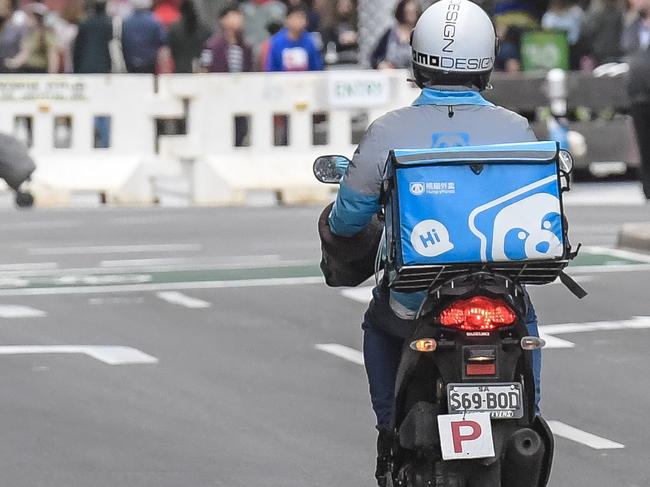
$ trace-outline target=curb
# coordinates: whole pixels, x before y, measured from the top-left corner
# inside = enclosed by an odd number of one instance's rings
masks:
[[[628,223],[623,225],[623,227],[619,233],[617,246],[623,248],[627,248],[650,253],[650,223]]]

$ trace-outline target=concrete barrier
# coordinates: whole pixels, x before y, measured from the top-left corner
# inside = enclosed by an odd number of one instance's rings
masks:
[[[618,247],[619,247],[646,252],[650,254],[650,223],[626,223],[623,227],[618,236]]]
[[[39,205],[68,204],[74,192],[96,193],[104,201],[115,204],[147,204],[172,200],[189,204],[214,205],[243,204],[254,200],[277,201],[289,204],[331,199],[332,189],[316,183],[311,172],[311,161],[319,155],[337,153],[351,156],[358,141],[372,120],[395,108],[410,104],[418,96],[418,89],[407,81],[407,71],[331,71],[315,73],[261,73],[194,75],[165,75],[156,79],[145,75],[106,75],[80,76],[64,75],[0,75],[0,131],[14,134],[29,145],[39,168],[34,175],[33,188]],[[603,122],[582,122],[575,127],[586,134],[589,160],[635,162],[634,140],[626,120],[617,118]],[[485,93],[489,99],[534,118],[548,102],[543,77],[527,75],[507,76],[494,74],[495,89]],[[568,105],[591,104],[598,109],[607,106],[614,110],[625,110],[621,77],[601,79],[572,74],[568,80]],[[540,135],[544,134],[543,125],[536,124]]]
[[[0,75],[0,99],[3,109],[0,113],[0,131],[14,135],[27,144],[37,164],[32,186],[39,205],[67,205],[72,192],[96,192],[110,203],[150,203],[152,199],[149,177],[151,166],[156,163],[154,119],[160,116],[183,115],[182,105],[171,100],[163,100],[154,92],[154,79],[149,76],[114,76],[94,75],[86,76]]]

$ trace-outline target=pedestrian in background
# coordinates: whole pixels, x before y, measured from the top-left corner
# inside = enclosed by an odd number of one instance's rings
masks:
[[[643,190],[647,200],[650,200],[650,48],[646,47],[645,49],[641,49],[631,58],[628,85],[628,92],[630,99],[631,107],[630,111],[633,119],[641,156],[641,178]]]
[[[283,24],[276,22],[272,22],[266,27],[267,33],[268,31],[270,37],[263,41],[261,45],[259,46],[257,56],[257,67],[259,71],[264,71],[267,64],[270,50],[271,42],[271,38],[283,28]]]
[[[551,0],[547,11],[542,18],[542,27],[546,30],[557,30],[566,32],[570,51],[570,65],[572,69],[577,69],[580,65],[580,60],[583,53],[579,42],[585,18],[585,13],[575,0]]]
[[[308,20],[306,30],[309,32],[320,32],[320,16],[319,12],[315,9],[313,4],[313,0],[283,0],[288,9],[292,7],[298,7],[303,6],[307,12],[307,16]]]
[[[53,13],[49,15],[48,22],[55,36],[57,47],[59,60],[58,64],[60,73],[73,73],[73,50],[74,42],[78,34],[78,28],[83,16],[83,8],[81,0],[68,0],[64,5],[60,13]]]
[[[74,73],[110,73],[112,69],[111,57],[109,50],[109,44],[113,35],[113,28],[111,19],[107,13],[107,4],[106,0],[96,0],[94,4],[91,15],[79,25],[78,33],[74,43],[73,52]]]
[[[650,0],[630,0],[630,7],[623,32],[621,43],[622,50],[626,56],[632,56],[640,49],[646,50],[650,45]]]
[[[610,62],[615,62],[619,61],[622,55],[621,44],[621,40],[623,32],[623,24],[624,14],[623,7],[620,0],[603,0],[600,5],[591,5],[587,13],[582,34],[584,46],[589,46],[589,54],[596,66]]]
[[[383,34],[373,52],[371,56],[371,66],[375,69],[405,69],[410,67],[411,63],[411,53],[410,36],[421,13],[419,5],[415,0],[400,0],[396,7],[394,15],[396,23]]]
[[[11,70],[23,73],[56,73],[58,70],[58,61],[57,48],[55,36],[51,30],[46,26],[45,20],[48,10],[46,6],[40,3],[35,2],[24,8],[27,15],[27,30],[21,42],[21,46],[17,55],[12,58],[5,59],[5,66]]]
[[[650,201],[650,0],[635,0],[630,2],[630,19],[624,31],[622,42],[622,47],[628,57],[630,65],[627,88],[630,101],[630,111],[634,124],[641,160],[641,181],[645,197]]]
[[[323,43],[325,47],[325,60],[327,64],[358,64],[358,41],[359,37],[358,33],[357,8],[354,0],[336,0],[333,23],[322,31]]]
[[[271,38],[269,54],[267,62],[266,71],[316,71],[324,69],[322,56],[311,34],[306,31],[308,23],[308,11],[303,5],[288,8],[285,27]]]
[[[169,45],[174,64],[174,71],[177,73],[190,73],[198,71],[199,61],[205,44],[211,34],[210,29],[202,23],[199,17],[193,0],[183,0],[180,5],[180,10],[181,16],[179,21],[170,27],[169,38]]]
[[[246,0],[240,5],[245,19],[245,29],[244,34],[246,42],[257,52],[261,43],[269,37],[266,27],[272,23],[278,23],[283,24],[286,16],[287,8],[285,4],[277,0]]]
[[[131,73],[139,73],[156,74],[158,63],[165,64],[169,55],[167,49],[167,35],[163,26],[155,17],[151,10],[152,0],[133,0],[135,11],[123,21],[122,45],[127,71]]]
[[[26,33],[27,28],[26,23],[18,20],[15,9],[10,0],[4,0],[0,5],[0,72],[11,72],[4,61],[15,57],[19,53],[23,39]]]
[[[248,72],[253,71],[253,51],[243,38],[245,23],[244,16],[236,4],[229,4],[220,11],[219,18],[219,24],[221,32],[217,33],[208,40],[202,58],[208,72]]]

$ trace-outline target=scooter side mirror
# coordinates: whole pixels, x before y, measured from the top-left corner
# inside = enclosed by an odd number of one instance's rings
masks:
[[[561,170],[567,173],[571,173],[573,169],[574,165],[574,159],[570,152],[566,150],[559,150],[559,164]]]
[[[318,181],[328,184],[338,184],[347,170],[350,161],[347,157],[339,155],[320,156],[314,161],[313,168],[314,175]]]
[[[560,174],[561,188],[563,192],[570,190],[571,182],[571,174],[574,167],[574,159],[570,152],[566,150],[559,150],[559,162]]]

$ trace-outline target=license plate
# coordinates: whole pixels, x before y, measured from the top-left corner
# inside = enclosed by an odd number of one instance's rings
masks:
[[[449,414],[468,413],[489,413],[492,419],[518,419],[523,417],[522,387],[520,383],[488,383],[484,384],[451,384],[447,385],[448,408]]]

